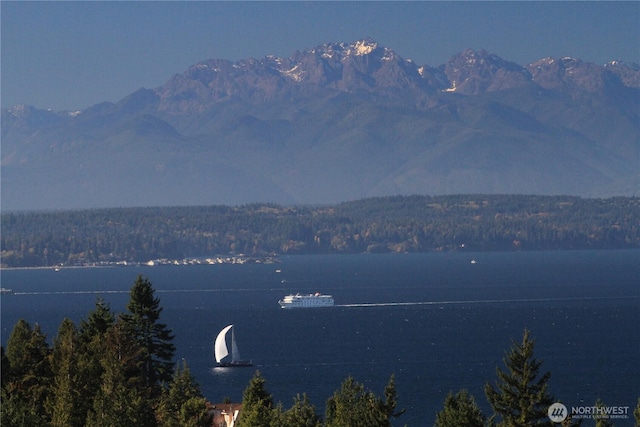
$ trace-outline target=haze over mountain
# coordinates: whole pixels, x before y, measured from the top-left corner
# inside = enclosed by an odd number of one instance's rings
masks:
[[[116,103],[100,103],[82,111],[47,111],[24,105],[2,109],[2,210],[59,209],[124,206],[235,204],[261,201],[289,204],[331,203],[373,196],[404,194],[502,193],[593,196],[638,195],[640,165],[640,66],[616,61],[601,66],[574,58],[547,58],[522,66],[485,51],[467,50],[454,55],[447,63],[434,67],[414,63],[369,39],[348,43],[328,43],[281,58],[273,56],[236,62],[213,58],[194,65],[156,89],[140,89]]]

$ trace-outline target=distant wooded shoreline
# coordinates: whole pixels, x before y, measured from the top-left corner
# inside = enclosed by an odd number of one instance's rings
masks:
[[[152,260],[176,261],[214,256],[269,257],[285,254],[375,253],[544,250],[623,249],[640,248],[640,197],[618,197],[606,199],[590,199],[568,196],[486,195],[452,195],[448,196],[397,196],[372,198],[326,206],[282,206],[268,203],[237,206],[212,206],[117,208],[46,212],[21,212],[3,213],[1,217],[2,268],[45,268],[78,266],[91,267],[110,266],[119,263],[146,263]]]

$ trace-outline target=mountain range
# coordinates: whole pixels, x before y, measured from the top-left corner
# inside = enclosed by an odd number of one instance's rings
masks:
[[[638,195],[640,176],[640,66],[616,60],[601,66],[574,58],[545,58],[524,66],[485,51],[466,50],[452,56],[447,63],[435,67],[419,65],[368,38],[350,43],[330,43],[295,52],[288,59],[272,56],[235,62],[217,58],[199,62],[155,89],[142,88],[115,103],[99,103],[81,111],[53,111],[22,105],[2,109],[2,210],[94,208],[98,207],[232,204],[267,202],[286,204],[327,204],[368,197],[402,194],[458,194],[462,193],[567,195],[602,197]]]

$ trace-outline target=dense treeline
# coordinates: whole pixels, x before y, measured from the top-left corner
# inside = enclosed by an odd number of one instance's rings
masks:
[[[141,262],[161,258],[176,259],[231,254],[262,255],[266,254],[457,251],[639,248],[640,244],[640,198],[587,199],[564,196],[461,195],[457,196],[402,196],[373,198],[321,207],[300,206],[286,207],[269,204],[253,204],[233,207],[227,206],[100,209],[73,211],[3,213],[1,219],[1,253],[3,267],[70,265],[118,261]]]
[[[131,289],[127,312],[115,314],[103,300],[98,299],[95,307],[77,327],[70,319],[63,320],[50,346],[41,328],[20,319],[14,326],[6,347],[0,347],[2,360],[0,422],[3,427],[35,426],[68,427],[116,427],[129,426],[152,427],[204,427],[212,425],[212,406],[202,394],[185,361],[175,365],[173,358],[175,350],[172,331],[160,321],[161,305],[150,282],[139,275]],[[534,341],[525,329],[521,343],[514,342],[510,351],[505,354],[504,369],[496,368],[497,381],[485,384],[485,394],[493,412],[488,419],[466,389],[447,396],[442,409],[435,416],[435,427],[511,427],[552,426],[548,409],[557,400],[549,392],[550,372],[540,372],[542,361],[534,358]],[[258,370],[244,391],[241,411],[236,425],[240,427],[388,427],[406,411],[397,409],[398,399],[394,376],[390,377],[381,397],[349,376],[327,400],[324,418],[320,416],[305,394],[295,396],[289,410],[280,403],[276,404],[266,388],[266,381]],[[578,426],[582,420],[573,420],[570,412],[554,411],[553,416],[563,417],[562,426]],[[640,424],[640,398],[635,408],[623,407],[625,420],[633,417]],[[594,417],[597,427],[615,426],[608,417]],[[599,400],[593,408],[606,406]]]
[[[6,355],[2,350],[1,426],[58,426],[62,427],[87,426],[204,426],[207,419],[207,404],[185,363],[174,368],[173,358],[175,349],[171,330],[159,321],[162,309],[151,283],[139,275],[131,289],[127,312],[116,315],[103,300],[97,300],[95,308],[78,327],[69,319],[63,320],[51,347],[46,341],[46,336],[37,324],[32,327],[24,320],[20,320],[14,327],[7,343]]]

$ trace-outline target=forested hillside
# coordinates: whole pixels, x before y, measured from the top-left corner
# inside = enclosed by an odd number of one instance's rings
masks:
[[[43,212],[15,212],[2,214],[1,235],[2,267],[26,267],[64,265],[86,265],[121,261],[138,262],[164,258],[177,260],[218,255],[253,255],[383,252],[591,249],[640,248],[640,198],[587,199],[563,196],[458,195],[454,196],[400,196],[365,199],[328,206],[282,206],[270,204],[254,204],[239,206],[152,207]]]

